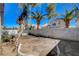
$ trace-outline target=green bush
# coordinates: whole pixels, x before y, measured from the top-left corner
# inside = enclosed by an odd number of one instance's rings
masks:
[[[9,41],[15,37],[16,36],[12,35],[9,35],[8,32],[4,32],[1,37],[2,42],[11,42]]]

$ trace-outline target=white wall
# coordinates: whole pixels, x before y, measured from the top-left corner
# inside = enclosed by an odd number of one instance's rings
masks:
[[[9,35],[16,35],[18,33],[17,30],[5,30],[3,31],[7,31]]]
[[[39,35],[47,37],[59,39],[64,40],[68,40],[79,41],[79,30],[76,28],[47,28],[43,30],[39,30],[29,31],[29,32],[35,35]]]

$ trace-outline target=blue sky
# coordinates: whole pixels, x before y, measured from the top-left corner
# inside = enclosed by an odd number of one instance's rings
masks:
[[[5,3],[4,10],[4,20],[3,25],[7,27],[15,27],[19,25],[16,23],[17,18],[18,18],[22,11],[22,10],[18,5],[17,3],[12,3],[14,4],[10,3],[10,4]],[[67,4],[59,3],[61,4],[56,4],[56,13],[59,14],[65,14],[65,9],[70,10],[73,8],[74,4],[69,4],[65,3]],[[45,9],[47,4],[44,3],[38,7],[36,6],[35,8],[31,8],[30,7],[29,12],[33,11],[37,11],[37,10],[41,12],[43,14],[44,14],[46,13]],[[42,20],[40,24],[40,26],[44,25],[44,24],[48,23],[48,19],[46,18],[42,19]],[[36,20],[32,19],[33,20],[29,20],[28,23],[36,24]],[[70,23],[70,26],[75,26],[75,21],[73,19]],[[78,4],[75,5],[79,6]],[[59,15],[59,17],[60,17],[60,16]],[[31,21],[31,22],[30,23],[30,21]]]

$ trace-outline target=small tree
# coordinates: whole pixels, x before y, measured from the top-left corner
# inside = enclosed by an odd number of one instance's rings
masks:
[[[1,37],[2,42],[8,42],[15,37],[13,35],[9,35],[7,31],[3,32],[3,33]]]
[[[74,13],[76,9],[77,8],[74,8],[70,11],[66,10],[66,12],[63,19],[65,23],[66,28],[69,28],[69,24],[71,20],[75,17]]]
[[[40,21],[43,19],[46,14],[44,15],[43,15],[39,12],[32,12],[31,18],[35,19],[37,23],[37,30],[38,30],[40,25]]]

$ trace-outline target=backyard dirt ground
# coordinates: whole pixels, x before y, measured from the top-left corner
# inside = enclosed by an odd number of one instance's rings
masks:
[[[61,40],[57,40],[46,38],[44,38],[32,36],[24,36],[19,39],[19,43],[23,44],[22,45],[21,49],[22,47],[21,52],[27,55],[39,56],[37,55],[42,56],[43,56],[49,53],[55,46],[54,43],[55,45],[57,41],[58,42]],[[16,45],[9,42],[5,43],[0,44],[0,55],[5,56],[16,56],[17,54],[17,50],[15,46]],[[38,43],[39,43],[39,44],[38,45]]]

